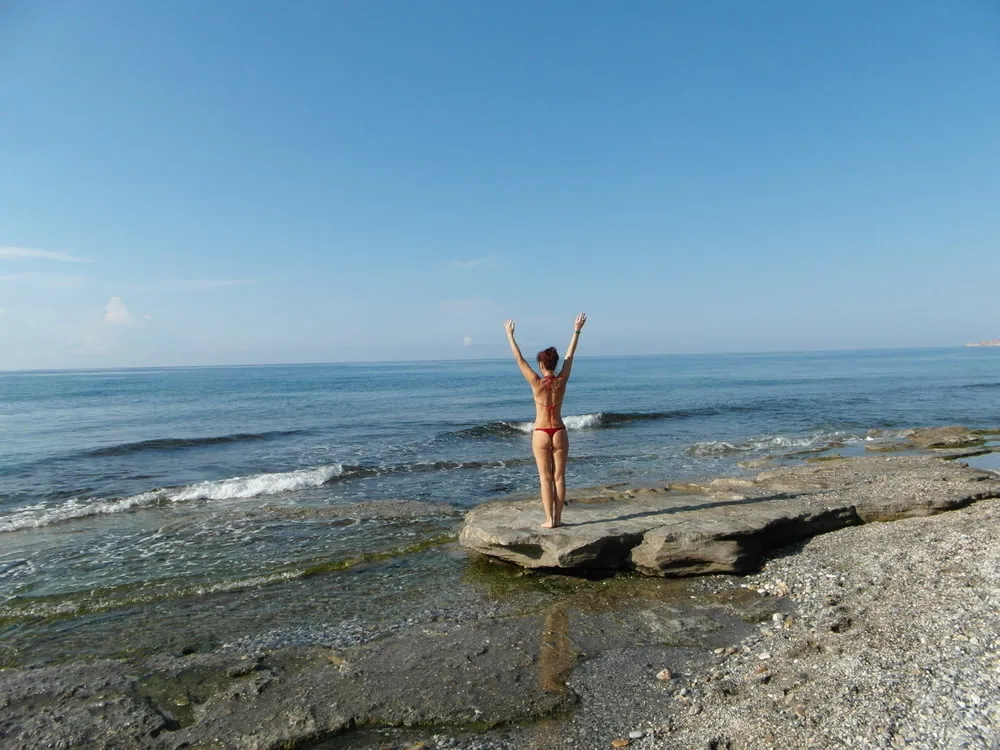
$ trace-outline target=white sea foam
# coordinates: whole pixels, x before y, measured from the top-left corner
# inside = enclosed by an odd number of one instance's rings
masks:
[[[229,581],[224,581],[193,587],[192,592],[200,595],[243,590],[249,588],[258,588],[265,585],[301,578],[305,571],[301,570],[272,574],[268,574]]]
[[[568,429],[582,429],[594,427],[600,424],[603,418],[603,413],[590,413],[592,414],[574,415],[564,418],[564,423]]]
[[[0,532],[8,532],[42,527],[74,519],[97,515],[116,513],[151,504],[159,501],[159,493],[155,491],[124,498],[109,500],[82,500],[78,498],[71,498],[56,505],[37,504],[23,507],[5,516],[0,522]]]
[[[820,448],[835,443],[853,444],[862,441],[864,438],[846,433],[824,433],[808,436],[790,437],[782,435],[768,435],[750,438],[739,442],[716,441],[707,441],[695,443],[689,450],[692,455],[700,457],[713,457],[752,452],[771,452]]]
[[[71,498],[57,505],[37,504],[23,507],[5,516],[0,522],[0,533],[43,527],[74,519],[122,512],[137,508],[166,503],[199,500],[219,500],[240,499],[271,495],[319,486],[344,472],[342,464],[332,464],[288,472],[270,473],[205,482],[179,487],[154,490],[123,498],[102,500]]]
[[[196,500],[218,500],[248,498],[275,494],[318,486],[343,473],[343,467],[340,463],[289,472],[263,474],[247,477],[239,477],[223,480],[203,482],[169,491],[167,499],[176,502]]]
[[[568,416],[563,418],[563,422],[567,430],[573,430],[590,428],[598,426],[603,420],[603,413],[589,413],[591,414],[574,415]],[[533,422],[523,422],[519,423],[511,423],[511,426],[525,433],[529,434],[533,432],[535,426]]]

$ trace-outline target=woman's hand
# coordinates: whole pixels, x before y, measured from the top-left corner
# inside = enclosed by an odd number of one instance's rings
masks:
[[[587,319],[586,313],[581,313],[576,317],[575,324],[575,330],[580,330],[584,325]]]
[[[509,337],[513,337],[515,328],[515,320],[507,320],[504,325],[506,331]]]

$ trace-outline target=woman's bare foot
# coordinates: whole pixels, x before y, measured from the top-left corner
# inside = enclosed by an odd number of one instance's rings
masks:
[[[542,528],[550,529],[559,527],[561,524],[557,522],[545,522],[539,525]]]

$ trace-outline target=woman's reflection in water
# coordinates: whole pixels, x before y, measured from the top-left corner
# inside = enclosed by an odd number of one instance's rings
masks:
[[[546,692],[561,692],[565,690],[565,680],[574,665],[576,656],[568,631],[569,620],[564,608],[555,607],[546,614],[541,638],[538,662],[539,670],[539,687]]]

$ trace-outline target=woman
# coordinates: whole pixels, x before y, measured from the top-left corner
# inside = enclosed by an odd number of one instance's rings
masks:
[[[539,473],[542,502],[545,518],[542,528],[555,528],[561,525],[561,515],[566,496],[565,473],[569,443],[566,429],[561,417],[561,408],[581,330],[587,318],[582,312],[576,319],[573,333],[561,371],[556,375],[555,370],[559,356],[556,348],[550,347],[538,353],[537,359],[542,375],[538,375],[524,359],[514,338],[515,322],[511,320],[506,321],[505,326],[511,349],[522,373],[532,389],[536,410],[532,440],[533,451]]]

